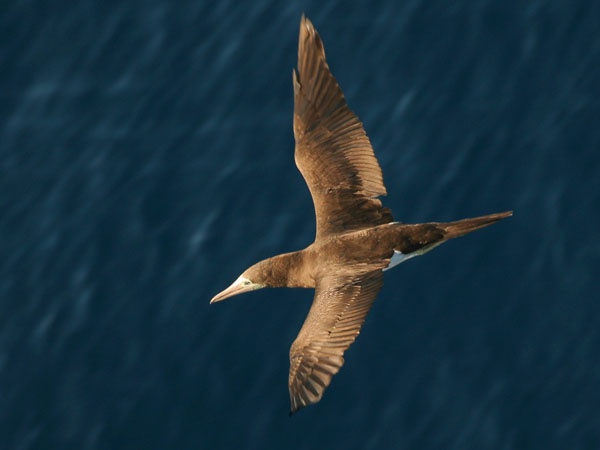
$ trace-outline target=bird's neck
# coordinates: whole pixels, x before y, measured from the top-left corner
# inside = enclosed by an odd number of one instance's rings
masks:
[[[265,277],[269,287],[293,287],[314,288],[315,284],[310,269],[310,265],[307,260],[307,255],[305,250],[303,250],[275,256],[264,261],[265,263]]]

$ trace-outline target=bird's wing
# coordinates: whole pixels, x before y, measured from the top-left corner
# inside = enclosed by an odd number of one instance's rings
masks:
[[[294,111],[295,161],[310,190],[315,208],[317,227],[317,239],[322,236],[392,222],[393,218],[390,210],[384,207],[376,197],[386,193],[381,170],[362,124],[355,114],[348,108],[342,91],[329,69],[321,39],[310,21],[302,16],[299,39],[298,70],[293,72],[295,107]]]
[[[299,333],[290,350],[289,388],[291,401],[291,414],[305,406],[318,402],[332,379],[344,363],[343,353],[355,340],[370,308],[383,283],[383,273],[380,265],[364,265],[360,267],[356,266],[344,273],[324,277],[317,282],[313,304]]]

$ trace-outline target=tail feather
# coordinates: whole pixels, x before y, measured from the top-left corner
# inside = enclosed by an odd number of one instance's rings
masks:
[[[439,225],[444,231],[445,235],[445,239],[449,239],[459,237],[476,230],[483,228],[499,221],[507,217],[512,216],[512,211],[508,211],[504,212],[473,218],[463,219],[458,221],[441,224]]]

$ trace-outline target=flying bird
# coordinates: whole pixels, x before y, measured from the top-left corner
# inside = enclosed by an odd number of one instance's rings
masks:
[[[343,92],[329,69],[321,39],[310,20],[302,15],[300,26],[297,71],[293,69],[295,162],[310,190],[316,215],[316,238],[306,249],[272,257],[259,262],[247,269],[226,289],[211,299],[211,303],[219,302],[231,296],[266,287],[294,287],[315,289],[314,300],[304,323],[290,350],[289,390],[291,402],[291,414],[303,407],[318,402],[334,376],[344,364],[343,354],[355,340],[383,283],[384,271],[416,256],[424,254],[448,240],[487,226],[512,215],[510,211],[445,223],[404,224],[394,220],[390,209],[384,207],[377,197],[386,195],[382,172],[361,122],[347,105]]]

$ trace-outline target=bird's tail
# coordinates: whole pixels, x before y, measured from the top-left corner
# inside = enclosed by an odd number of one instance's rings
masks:
[[[504,212],[473,218],[463,219],[458,221],[439,224],[439,227],[443,229],[445,233],[445,239],[449,239],[459,237],[476,230],[483,228],[499,221],[507,217],[512,216],[512,211],[508,211]]]

